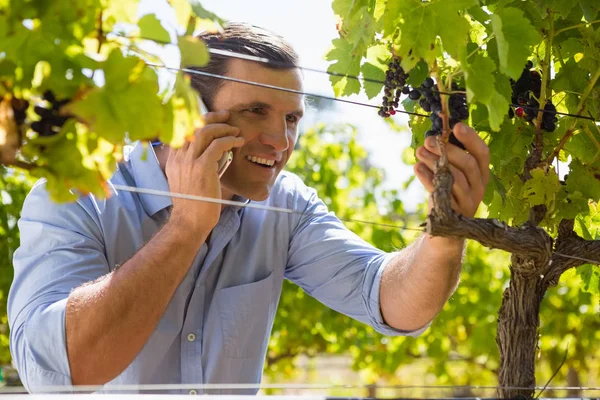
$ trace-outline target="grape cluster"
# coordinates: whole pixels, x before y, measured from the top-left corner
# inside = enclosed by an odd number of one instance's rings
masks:
[[[539,111],[539,103],[537,98],[540,98],[542,78],[538,71],[532,70],[533,66],[532,62],[528,61],[519,79],[515,81],[511,79],[512,95],[511,99],[512,103],[517,106],[514,112],[509,107],[509,117],[513,118],[515,115],[520,118],[524,118],[532,124]],[[556,107],[548,100],[544,107],[544,111],[542,119],[541,129],[551,133],[555,130],[557,121],[556,114]]]
[[[442,110],[441,100],[439,90],[432,78],[428,77],[424,81],[419,87],[410,91],[408,96],[412,100],[419,100],[419,104],[423,110],[430,113],[430,119],[432,123],[432,128],[425,133],[425,137],[434,136],[441,134],[443,127],[443,121],[439,114]],[[449,96],[448,102],[449,110],[449,123],[451,129],[459,122],[468,118],[469,114],[467,103],[466,94],[462,93],[454,93]],[[450,143],[455,145],[465,150],[464,145],[451,133],[449,139]],[[459,88],[457,84],[453,81],[452,86],[452,91],[460,91],[464,92],[465,88]]]
[[[34,110],[41,118],[40,120],[36,121],[31,124],[31,129],[37,132],[41,136],[52,136],[59,132],[69,116],[64,116],[59,114],[59,111],[62,106],[69,102],[69,100],[57,100],[54,94],[50,91],[46,91],[43,95],[43,99],[50,103],[49,109],[41,105],[35,105]]]
[[[19,127],[23,125],[26,119],[26,111],[29,106],[29,102],[26,100],[13,97],[11,100],[11,105],[13,112],[14,119],[17,126]]]
[[[386,77],[384,87],[384,95],[382,101],[382,106],[379,108],[378,115],[385,118],[396,113],[395,108],[398,108],[401,94],[408,94],[408,90],[405,85],[408,74],[404,72],[403,68],[400,65],[400,59],[394,56],[392,61],[388,63],[388,69],[386,72]]]

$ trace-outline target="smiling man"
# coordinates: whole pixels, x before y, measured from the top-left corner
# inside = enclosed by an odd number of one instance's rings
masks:
[[[266,350],[284,279],[288,279],[328,306],[365,323],[388,335],[418,335],[427,328],[458,284],[464,241],[423,235],[410,246],[397,253],[384,253],[355,236],[327,209],[314,190],[304,185],[298,177],[283,170],[294,148],[305,99],[299,94],[195,75],[192,84],[201,93],[210,111],[206,116],[206,125],[195,133],[195,140],[178,149],[158,147],[144,158],[144,147],[139,142],[127,156],[110,183],[246,202],[262,202],[267,205],[296,210],[292,215],[242,207],[124,192],[119,192],[105,201],[88,195],[69,205],[50,202],[43,180],[38,183],[27,197],[19,224],[22,242],[14,257],[15,276],[8,303],[12,354],[28,391],[42,391],[45,385],[105,385],[105,389],[122,384],[181,384],[260,383]],[[204,71],[302,92],[302,77],[295,52],[278,36],[247,24],[230,24],[221,35],[202,36],[211,47],[271,59],[274,65],[215,55]],[[454,208],[463,215],[473,216],[481,200],[488,180],[489,149],[471,128],[458,123],[453,131],[469,152],[449,145],[448,152],[456,182],[453,188]],[[420,159],[414,170],[428,191],[432,190],[433,164],[439,155],[432,140],[416,151]],[[234,159],[220,180],[218,174],[218,160],[231,149]],[[215,393],[252,393],[257,391],[222,390]],[[190,393],[202,393],[201,388],[188,388]]]

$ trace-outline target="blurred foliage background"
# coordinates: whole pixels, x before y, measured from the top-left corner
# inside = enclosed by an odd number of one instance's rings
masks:
[[[285,282],[264,370],[265,382],[278,383],[295,382],[308,383],[398,385],[495,385],[499,360],[495,338],[496,320],[503,289],[508,281],[509,255],[469,241],[459,288],[427,331],[418,338],[403,337],[391,338],[376,333],[373,329],[328,309],[293,284]],[[357,130],[349,125],[318,125],[304,131],[288,166],[289,170],[301,176],[308,185],[315,187],[326,204],[340,217],[392,224],[416,228],[425,220],[426,202],[413,213],[407,213],[397,194],[411,184],[420,184],[408,176],[395,192],[380,189],[385,173],[370,163],[367,151],[356,142]],[[537,381],[546,382],[560,365],[568,350],[567,358],[551,385],[597,386],[600,373],[600,298],[582,290],[581,278],[570,270],[561,280],[558,286],[548,292],[542,306]],[[23,201],[34,180],[25,173],[0,167],[0,300],[2,304],[0,319],[0,364],[10,365],[6,308],[6,298],[12,279],[12,255],[19,242],[17,222]],[[348,227],[374,245],[388,252],[403,248],[418,236],[421,232],[347,222]],[[390,389],[377,389],[377,395],[426,396],[430,393],[423,389],[408,393]],[[374,392],[340,389],[326,392],[331,395],[366,395]],[[471,392],[458,388],[440,395],[493,395],[493,392]],[[327,364],[328,359],[338,363],[333,367]],[[405,156],[408,163],[412,161],[410,156]],[[349,376],[356,380],[348,383]]]

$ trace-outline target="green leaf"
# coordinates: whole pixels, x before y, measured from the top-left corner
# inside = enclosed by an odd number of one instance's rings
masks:
[[[162,102],[158,95],[158,78],[156,73],[146,65],[142,60],[135,57],[124,57],[118,48],[111,52],[107,61],[103,64],[106,80],[104,87],[90,90],[82,94],[82,98],[65,106],[65,110],[77,116],[87,123],[91,130],[115,144],[122,143],[127,132],[131,140],[150,139],[160,136],[162,130],[167,129],[164,125]]]
[[[574,7],[581,1],[579,0],[536,0],[536,5],[540,8],[541,13],[546,14],[547,10],[551,10],[559,15],[564,18],[566,18]]]
[[[345,39],[337,38],[332,41],[333,47],[326,55],[326,60],[331,61],[337,61],[328,67],[327,71],[345,75],[359,76],[360,72],[360,64],[362,57],[352,53],[352,44]],[[351,79],[344,77],[330,75],[330,80],[332,84],[336,97],[343,96],[360,93],[360,83],[355,79]]]
[[[477,101],[487,106],[488,110],[490,127],[497,132],[507,112],[509,105],[509,101],[500,93],[496,89],[496,78],[494,73],[496,66],[492,60],[479,54],[475,54],[474,61],[470,64],[464,64],[464,69],[466,78],[468,102],[472,102]]]
[[[587,84],[587,80],[589,75],[588,71],[581,69],[577,62],[572,58],[563,64],[553,80],[552,81],[552,89],[557,92],[567,91],[572,92],[577,92],[581,93],[585,88]]]
[[[400,34],[394,42],[396,53],[402,57],[402,67],[409,72],[422,57],[428,64],[432,64],[438,52],[436,45],[436,39],[438,35],[442,38],[445,51],[457,58],[463,51],[468,41],[469,23],[457,12],[477,4],[476,0],[440,0],[428,2],[423,2],[419,0],[404,0],[398,9],[402,16],[402,21],[399,25]]]
[[[523,66],[531,53],[531,47],[536,44],[541,40],[541,36],[531,24],[529,20],[525,18],[522,11],[516,8],[505,8],[491,16],[493,30],[496,37],[500,63],[500,71],[514,79],[518,79],[522,72]]]
[[[567,185],[567,191],[570,193],[581,192],[588,200],[597,201],[600,199],[600,168],[582,164],[580,161],[575,159],[569,165],[569,175],[566,181]]]
[[[560,185],[558,177],[553,168],[546,173],[542,168],[537,168],[532,170],[531,171],[531,179],[524,183],[523,192],[524,199],[528,202],[531,207],[538,205],[546,205],[550,213],[555,209],[556,196],[560,189]]]
[[[160,21],[156,17],[153,13],[145,15],[139,20],[138,25],[140,29],[140,36],[145,39],[153,40],[159,43],[170,43],[170,36],[166,29],[162,25]]]
[[[581,272],[579,272],[584,284],[583,289],[586,293],[587,292],[594,294],[600,294],[600,268],[596,265],[587,264],[577,268]]]
[[[368,62],[361,65],[361,70],[363,77],[367,77],[370,79],[378,80],[382,82],[385,80],[385,72],[378,67]],[[369,99],[371,99],[376,96],[380,93],[384,83],[364,81],[363,84],[365,92]]]
[[[586,21],[592,21],[597,19],[598,12],[600,11],[600,6],[597,0],[580,0],[579,3]]]
[[[367,51],[367,61],[361,65],[361,71],[363,78],[368,79],[363,81],[363,85],[365,92],[370,99],[378,95],[383,87],[383,83],[368,81],[371,80],[376,80],[381,82],[385,81],[385,72],[387,69],[387,60],[390,56],[389,50],[383,44],[370,47]]]
[[[192,10],[196,16],[202,19],[206,19],[218,22],[222,26],[226,25],[226,21],[215,14],[209,11],[202,6],[199,0],[189,0],[189,4],[191,5]]]
[[[563,148],[573,157],[578,159],[585,164],[591,164],[600,160],[600,135],[596,125],[592,122],[585,121],[587,122],[582,123],[583,129],[574,135]]]
[[[178,36],[178,44],[181,55],[181,64],[182,68],[193,67],[201,67],[206,65],[210,59],[210,55],[207,47],[203,40],[191,36]]]

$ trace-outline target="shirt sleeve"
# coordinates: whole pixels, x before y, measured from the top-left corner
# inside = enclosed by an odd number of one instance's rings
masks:
[[[286,278],[302,287],[307,293],[329,307],[373,327],[377,332],[390,336],[417,336],[423,333],[430,324],[414,331],[405,331],[394,329],[384,322],[380,308],[379,292],[382,275],[387,263],[394,257],[395,253],[386,253],[374,247],[346,228],[343,224],[333,213],[329,212],[326,206],[318,197],[314,190],[302,185],[299,189],[300,194],[288,205],[304,212],[298,219],[290,240]]]
[[[49,199],[43,181],[36,184],[26,199],[18,222],[21,242],[13,257],[14,278],[8,297],[8,315],[10,330],[10,349],[22,382],[29,392],[41,392],[45,386],[64,386],[67,392],[72,385],[66,345],[65,314],[68,296],[72,290],[109,272],[108,265],[104,252],[99,226],[94,219],[79,203],[58,204]]]

